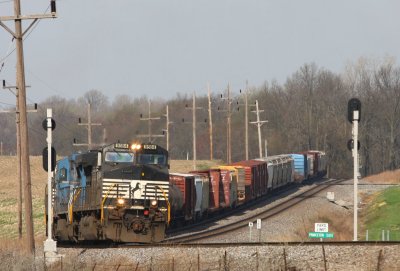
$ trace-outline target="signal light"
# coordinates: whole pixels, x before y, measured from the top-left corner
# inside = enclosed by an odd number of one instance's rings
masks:
[[[149,210],[144,210],[144,215],[147,216],[149,215]]]

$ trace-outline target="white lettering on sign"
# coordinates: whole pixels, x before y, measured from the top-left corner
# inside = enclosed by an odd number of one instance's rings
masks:
[[[156,150],[157,149],[157,145],[143,145],[143,149],[152,150]]]
[[[114,146],[114,148],[124,149],[128,149],[129,148],[129,144],[119,143],[115,143]]]
[[[253,222],[249,222],[249,227],[252,228],[253,226]]]
[[[328,223],[315,223],[315,230],[313,231],[318,232],[328,232]]]

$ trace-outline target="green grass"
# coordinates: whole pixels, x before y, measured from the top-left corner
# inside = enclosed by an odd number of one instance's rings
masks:
[[[374,201],[368,208],[366,214],[365,229],[368,230],[369,240],[382,240],[382,230],[385,230],[385,241],[387,237],[387,232],[389,230],[390,240],[400,241],[400,187],[390,188],[383,191]]]
[[[17,199],[7,198],[0,200],[0,238],[8,238],[13,239],[18,237],[18,219],[16,209],[17,211]],[[34,198],[32,206],[33,208],[33,213],[32,215],[34,223],[34,227],[35,235],[45,235],[44,212],[44,203],[42,198]],[[23,210],[22,214],[23,216],[23,233],[25,233],[25,225],[24,216],[25,214]]]
[[[17,204],[17,199],[13,198],[4,198],[6,199],[1,199],[0,202],[0,207],[4,207],[11,206]]]

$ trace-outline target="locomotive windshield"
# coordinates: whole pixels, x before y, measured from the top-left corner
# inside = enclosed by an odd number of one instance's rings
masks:
[[[119,163],[133,163],[134,157],[133,153],[124,152],[108,151],[105,155],[105,160],[106,162]]]
[[[138,154],[138,156],[137,160],[138,164],[155,165],[166,165],[167,161],[166,156],[162,154]]]

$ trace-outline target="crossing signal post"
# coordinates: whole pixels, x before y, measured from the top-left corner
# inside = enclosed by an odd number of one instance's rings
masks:
[[[353,242],[358,240],[357,234],[358,235],[357,227],[358,223],[357,218],[358,220],[358,172],[359,170],[358,151],[360,147],[360,144],[358,140],[358,124],[360,120],[361,112],[361,102],[356,98],[351,98],[348,103],[348,120],[353,126],[352,132],[353,134],[353,139],[348,141],[348,146],[352,151],[353,158],[354,164],[354,196],[354,223]]]
[[[55,168],[56,160],[56,152],[52,145],[52,132],[55,128],[56,124],[52,117],[52,109],[47,109],[47,118],[43,122],[43,127],[47,132],[47,147],[43,151],[43,167],[48,173],[47,196],[47,239],[44,243],[44,250],[45,256],[49,256],[45,254],[53,254],[57,253],[56,241],[52,240],[52,186],[51,184],[52,174]]]

